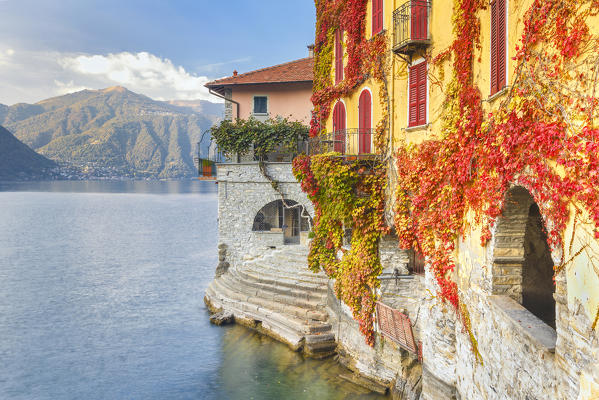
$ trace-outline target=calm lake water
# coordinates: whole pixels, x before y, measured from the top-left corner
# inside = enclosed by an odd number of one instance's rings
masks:
[[[56,182],[0,184],[0,399],[308,399],[382,399],[342,380],[337,375],[346,372],[332,360],[318,361],[305,359],[285,346],[240,326],[216,327],[211,325],[203,301],[204,290],[212,279],[216,264],[217,224],[216,184],[208,182],[175,181],[171,182]]]

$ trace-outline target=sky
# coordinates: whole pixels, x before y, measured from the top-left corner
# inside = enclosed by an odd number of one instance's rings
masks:
[[[309,54],[306,46],[314,42],[315,9],[313,0],[18,0],[0,0],[0,104],[10,105],[21,102],[34,103],[50,97],[85,89],[99,89],[119,85],[158,100],[219,100],[209,94],[203,85],[210,80],[231,75],[235,68],[240,73],[305,57]]]

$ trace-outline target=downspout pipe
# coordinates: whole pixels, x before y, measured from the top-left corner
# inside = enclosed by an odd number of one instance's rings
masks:
[[[209,93],[226,101],[232,102],[232,103],[236,104],[236,118],[239,119],[240,115],[240,103],[231,99],[229,99],[222,95],[214,91],[210,88],[209,89]]]

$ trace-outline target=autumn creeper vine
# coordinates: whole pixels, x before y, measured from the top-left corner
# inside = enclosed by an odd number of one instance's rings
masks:
[[[596,126],[597,99],[594,95],[597,79],[599,55],[597,38],[591,35],[585,20],[599,11],[599,1],[581,1],[535,0],[524,17],[524,31],[515,55],[516,71],[509,91],[496,111],[484,115],[480,90],[473,84],[473,61],[478,58],[476,51],[480,46],[480,24],[477,13],[486,7],[486,0],[456,0],[454,7],[454,41],[451,47],[431,61],[438,67],[449,58],[453,58],[453,78],[447,87],[442,130],[436,140],[430,140],[418,146],[404,144],[397,153],[397,167],[399,175],[395,224],[402,247],[418,249],[425,256],[438,283],[441,297],[451,303],[465,317],[459,301],[458,289],[450,274],[455,268],[454,254],[456,239],[464,233],[464,222],[468,212],[484,227],[481,239],[483,247],[491,237],[490,228],[499,216],[505,196],[511,185],[516,184],[526,187],[533,195],[540,207],[549,230],[548,242],[554,248],[563,246],[562,235],[570,218],[569,211],[583,205],[595,225],[595,237],[599,238],[599,132]],[[556,266],[556,273],[564,267]]]
[[[491,238],[491,228],[500,214],[507,191],[514,185],[526,186],[539,206],[548,230],[548,241],[552,248],[563,248],[563,234],[572,210],[577,210],[575,220],[585,210],[595,228],[594,236],[599,239],[599,131],[596,124],[599,102],[596,96],[599,71],[599,40],[590,33],[587,18],[599,15],[599,0],[534,0],[523,18],[524,29],[513,58],[514,70],[506,93],[495,100],[493,112],[485,111],[481,92],[474,81],[474,62],[480,58],[480,14],[488,5],[488,0],[455,0],[453,11],[454,43],[435,57],[425,55],[431,66],[428,74],[438,73],[437,80],[442,82],[445,64],[452,63],[452,78],[445,87],[441,129],[431,139],[419,144],[400,143],[396,155],[397,182],[394,223],[401,247],[415,249],[426,257],[428,268],[437,282],[439,297],[453,306],[469,331],[475,353],[476,341],[469,328],[468,309],[460,302],[458,286],[451,277],[455,267],[455,243],[465,232],[465,221],[470,219],[483,227],[481,242],[484,247]],[[378,241],[386,229],[383,218],[385,170],[375,168],[372,175],[364,174],[359,163],[348,164],[329,154],[295,159],[294,172],[315,206],[314,238],[309,258],[311,269],[322,268],[336,280],[338,294],[352,309],[369,343],[373,344],[372,315],[374,308],[373,290],[378,284]],[[334,100],[350,94],[369,77],[379,82],[383,117],[377,126],[375,142],[378,153],[384,154],[389,107],[385,55],[390,53],[383,34],[365,40],[366,0],[317,0],[316,54],[313,101],[315,112],[309,136],[321,134]],[[347,54],[344,80],[337,85],[332,83],[334,36],[337,29],[344,30]],[[339,261],[344,226],[353,228],[352,246]],[[374,196],[368,201],[357,195],[359,189]],[[566,266],[563,262],[555,268],[557,274]]]

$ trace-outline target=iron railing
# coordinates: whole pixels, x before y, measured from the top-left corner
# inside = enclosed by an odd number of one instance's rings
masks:
[[[423,46],[430,43],[430,33],[429,24],[431,5],[431,1],[415,0],[409,0],[393,12],[393,23],[394,27],[393,36],[393,50],[396,52],[405,53],[413,51],[419,46]]]
[[[375,154],[373,139],[373,129],[361,129],[355,128],[351,129],[338,130],[330,133],[324,133],[309,139],[309,154],[311,155],[332,152],[337,152],[344,156],[354,156],[358,158],[372,158]]]

